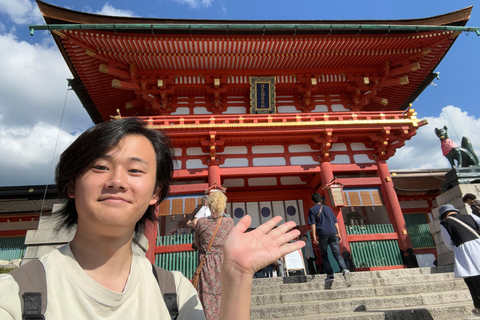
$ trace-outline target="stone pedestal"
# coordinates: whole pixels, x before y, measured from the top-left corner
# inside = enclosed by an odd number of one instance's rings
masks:
[[[450,189],[458,185],[465,184],[475,184],[480,185],[480,166],[470,166],[468,167],[455,167],[451,170],[445,175],[445,179],[442,184],[442,192],[445,192]],[[476,193],[470,192],[474,194]]]
[[[436,197],[438,207],[433,210],[432,213],[435,220],[429,223],[430,230],[432,233],[433,238],[436,244],[438,266],[449,266],[454,264],[454,253],[446,247],[441,236],[440,229],[440,222],[438,218],[439,213],[438,208],[445,204],[451,204],[460,211],[460,214],[471,214],[471,209],[469,205],[463,203],[462,199],[464,194],[469,193],[475,194],[477,198],[480,198],[480,184],[457,184]]]

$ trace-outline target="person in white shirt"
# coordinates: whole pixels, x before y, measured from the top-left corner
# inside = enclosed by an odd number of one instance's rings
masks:
[[[208,217],[212,214],[208,205],[209,196],[208,195],[204,195],[202,198],[202,206],[198,211],[195,216],[193,220],[189,220],[187,223],[187,226],[193,228],[195,228],[197,222],[199,218]]]

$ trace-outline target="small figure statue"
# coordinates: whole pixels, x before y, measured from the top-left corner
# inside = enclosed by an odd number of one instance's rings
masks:
[[[441,147],[443,154],[448,160],[453,169],[455,166],[455,159],[457,162],[457,167],[467,167],[471,165],[479,165],[479,160],[475,153],[472,145],[469,139],[463,136],[461,146],[463,147],[458,147],[455,142],[448,137],[448,129],[445,125],[444,127],[439,129],[435,127],[435,133],[439,138],[441,142]]]

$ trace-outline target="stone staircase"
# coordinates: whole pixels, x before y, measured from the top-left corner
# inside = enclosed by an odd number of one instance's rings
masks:
[[[254,279],[252,288],[251,311],[251,319],[278,319],[291,320],[312,319],[367,320],[386,319],[390,320],[429,319],[443,319],[447,320],[468,319],[480,319],[472,315],[473,304],[468,290],[463,280],[454,278],[451,267],[437,267],[435,268],[420,268],[352,273],[352,286],[347,288],[341,274],[336,274],[334,281],[324,282],[325,275],[306,276],[308,282],[300,283],[284,283],[283,278],[274,278]]]

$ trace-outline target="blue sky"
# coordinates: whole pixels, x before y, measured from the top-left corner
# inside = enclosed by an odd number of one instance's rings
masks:
[[[46,32],[36,31],[33,37],[29,35],[28,24],[45,24],[36,5],[32,0],[0,0],[0,155],[0,186],[8,186],[53,183],[53,171],[59,155],[79,134],[92,125],[91,121],[73,92],[68,90],[66,79],[72,77],[51,36]],[[80,11],[110,15],[194,19],[295,20],[353,20],[376,19],[404,19],[428,17],[454,11],[476,3],[472,0],[435,0],[371,1],[346,0],[342,1],[304,0],[291,1],[279,0],[274,1],[182,0],[137,1],[121,0],[108,2],[100,0],[51,0],[52,4]],[[441,153],[439,142],[433,131],[435,127],[448,125],[452,139],[459,144],[463,135],[471,139],[478,156],[480,154],[480,100],[477,95],[480,90],[478,78],[480,71],[480,38],[474,33],[460,35],[451,49],[436,70],[440,75],[440,79],[426,89],[413,105],[420,118],[428,120],[429,124],[419,129],[418,134],[401,149],[388,162],[391,169],[428,169],[449,168],[448,163]],[[480,28],[480,6],[474,7],[468,26]]]

